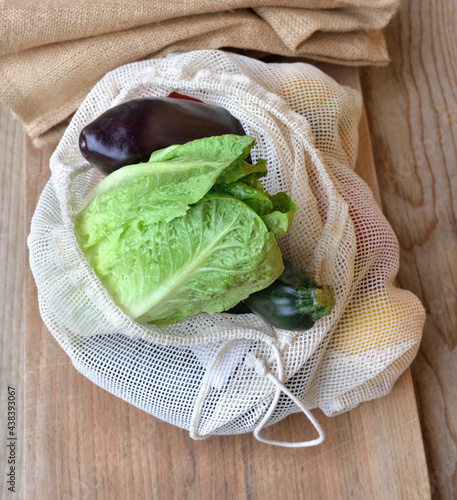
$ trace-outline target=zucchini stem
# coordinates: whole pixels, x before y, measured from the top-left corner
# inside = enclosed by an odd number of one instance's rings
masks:
[[[316,286],[309,288],[300,288],[296,289],[297,297],[297,309],[300,314],[308,314],[315,321],[330,313],[335,303],[333,290],[333,286],[328,285]]]

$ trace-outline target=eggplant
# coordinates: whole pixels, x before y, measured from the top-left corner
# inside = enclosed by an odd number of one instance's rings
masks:
[[[246,135],[240,122],[224,108],[220,106],[206,104],[200,101],[184,99],[180,95],[172,94],[178,98],[160,97],[134,99],[111,108],[83,128],[79,137],[79,145],[82,155],[93,165],[107,175],[126,165],[147,162],[152,152],[172,145],[179,144],[206,137],[229,134]]]
[[[284,265],[284,272],[268,287],[252,294],[242,302],[252,312],[258,315],[268,323],[278,328],[295,331],[302,331],[310,329],[317,320],[330,313],[335,302],[332,286],[326,285],[319,285],[312,280],[304,270],[283,259]]]

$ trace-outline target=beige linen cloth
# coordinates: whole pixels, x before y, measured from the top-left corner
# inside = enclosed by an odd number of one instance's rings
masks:
[[[381,31],[397,10],[400,0],[120,0],[103,2],[47,0],[38,2],[5,2],[0,4],[0,100],[22,120],[28,133],[38,148],[59,140],[70,117],[95,83],[107,72],[121,65],[142,59],[163,56],[172,52],[211,48],[235,50],[258,57],[268,54],[312,59],[350,65],[386,64],[389,60],[384,39]]]

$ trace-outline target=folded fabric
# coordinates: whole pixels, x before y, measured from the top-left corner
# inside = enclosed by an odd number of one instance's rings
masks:
[[[172,52],[211,48],[224,48],[258,56],[273,54],[290,57],[298,57],[350,65],[382,65],[389,61],[382,30],[397,10],[400,0],[187,0],[170,0],[165,3],[158,0],[121,0],[105,2],[79,1],[71,4],[61,0],[52,0],[45,2],[3,3],[0,7],[0,100],[23,121],[27,132],[39,147],[58,141],[70,117],[95,83],[107,72],[121,65],[138,60],[162,56]]]

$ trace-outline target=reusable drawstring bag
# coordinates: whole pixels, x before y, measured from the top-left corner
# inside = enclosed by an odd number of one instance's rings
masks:
[[[350,410],[362,402],[388,394],[399,375],[411,364],[419,346],[424,319],[423,307],[414,295],[393,285],[399,262],[398,241],[365,183],[353,172],[358,146],[357,131],[362,102],[358,92],[341,86],[314,66],[303,63],[267,63],[220,50],[199,50],[125,65],[107,74],[94,87],[75,114],[50,160],[51,177],[38,201],[28,240],[31,268],[37,285],[39,305],[43,321],[72,361],[77,370],[104,389],[164,421],[188,430],[192,438],[253,432],[257,440],[285,446],[308,446],[321,443],[325,435],[311,411],[318,407],[329,417]],[[319,283],[333,286],[336,302],[331,314],[317,321],[309,331],[293,332],[272,327],[254,314],[200,313],[184,321],[160,328],[138,323],[123,313],[100,283],[77,244],[74,231],[75,216],[86,194],[102,177],[79,153],[78,136],[83,127],[109,108],[131,99],[149,96],[168,96],[172,91],[226,108],[257,142],[251,152],[253,163],[259,158],[267,159],[268,175],[261,180],[270,194],[285,190],[298,206],[291,230],[277,240],[284,258],[306,270]],[[297,411],[303,411],[317,430],[317,438],[307,442],[281,443],[262,438],[262,429]]]

